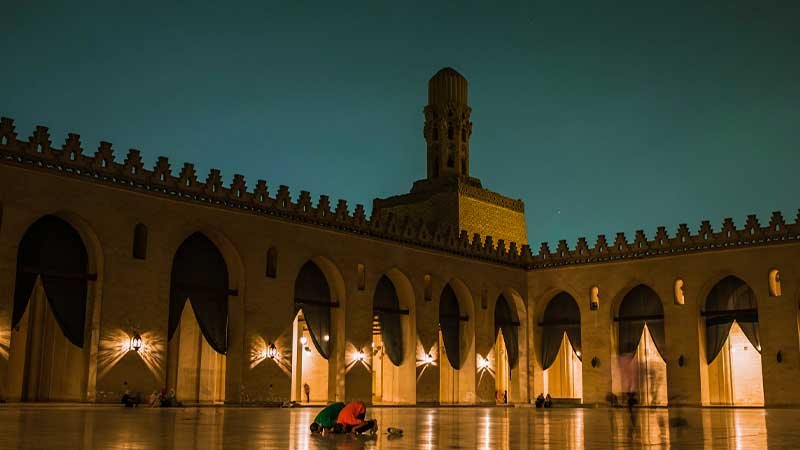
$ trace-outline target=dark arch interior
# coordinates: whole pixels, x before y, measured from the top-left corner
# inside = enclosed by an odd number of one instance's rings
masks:
[[[329,284],[324,274],[317,264],[309,260],[302,267],[295,281],[295,312],[302,310],[313,344],[323,358],[328,359],[330,355],[331,310],[333,306]]]
[[[578,305],[572,296],[562,291],[552,299],[548,304],[543,315],[542,325],[542,368],[545,370],[551,367],[557,356],[565,332],[576,355],[581,359],[581,345],[580,312]]]
[[[519,347],[518,332],[519,320],[505,296],[501,294],[498,298],[495,307],[494,317],[495,339],[501,329],[502,330],[508,356],[509,365],[512,369],[517,366],[519,357]]]
[[[736,321],[748,339],[757,351],[761,351],[756,297],[753,291],[744,281],[734,276],[728,276],[717,283],[707,296],[703,313],[706,319],[706,350],[707,362],[711,363],[719,353],[726,341],[732,325]]]
[[[440,327],[446,354],[453,368],[457,370],[461,368],[462,363],[460,345],[460,310],[457,297],[451,286],[448,283],[445,287],[441,295],[439,308],[440,320]]]
[[[647,326],[657,350],[663,359],[664,339],[664,315],[663,306],[659,297],[652,289],[645,285],[638,285],[626,294],[620,305],[618,316],[619,354],[630,354],[636,351],[645,326]]]
[[[170,288],[170,304],[168,336],[170,340],[178,327],[186,299],[190,301],[202,333],[211,347],[220,354],[225,354],[227,350],[229,278],[226,262],[218,248],[203,233],[194,233],[181,244],[176,253],[172,264]]]
[[[383,275],[377,285],[374,297],[373,306],[373,312],[379,319],[381,334],[384,350],[393,364],[396,366],[402,365],[404,351],[403,346],[402,325],[399,299],[394,285],[386,275]]]
[[[41,276],[44,289],[47,300],[58,324],[67,339],[76,346],[83,347],[84,339],[86,305],[89,277],[87,273],[88,257],[86,248],[78,232],[65,221],[55,216],[48,215],[41,218],[28,228],[20,243],[17,256],[17,263],[12,320],[12,326],[16,327],[22,318],[28,305],[37,278]]]

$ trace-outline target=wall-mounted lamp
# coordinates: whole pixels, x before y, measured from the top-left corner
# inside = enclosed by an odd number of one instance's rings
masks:
[[[354,355],[354,359],[357,361],[365,361],[366,359],[366,355],[364,352],[360,351],[356,351]]]
[[[594,369],[600,365],[600,361],[598,357],[597,358],[596,356],[591,359],[591,364]]]
[[[300,339],[300,341],[301,345],[305,347],[307,345],[307,341],[308,341],[306,337],[304,336],[303,335]]]
[[[576,350],[575,353],[578,358],[580,358],[582,356],[582,352],[580,350]]]
[[[434,360],[432,356],[429,354],[425,354],[422,359],[425,364],[432,364]]]
[[[478,354],[477,359],[477,366],[478,370],[482,370],[487,369],[490,365],[490,361],[486,358],[485,358]]]
[[[130,347],[133,351],[138,352],[142,347],[142,337],[137,333],[136,332],[132,338],[131,337]]]
[[[274,343],[270,343],[270,344],[266,352],[266,357],[267,357],[274,360],[278,357],[278,351]]]
[[[323,337],[323,341],[328,342],[330,340],[330,336],[327,334],[326,333]]]

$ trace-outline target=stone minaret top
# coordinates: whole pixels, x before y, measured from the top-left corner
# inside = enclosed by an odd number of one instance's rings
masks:
[[[444,68],[438,72],[429,80],[428,103],[424,110],[425,116],[424,134],[427,144],[427,179],[451,177],[461,177],[465,178],[469,176],[469,141],[472,129],[470,120],[471,109],[468,104],[468,81],[452,68]]]

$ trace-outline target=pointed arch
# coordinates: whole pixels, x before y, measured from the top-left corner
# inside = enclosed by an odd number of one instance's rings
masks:
[[[321,268],[314,261],[307,261],[301,268],[295,281],[294,303],[296,312],[302,310],[313,344],[321,356],[327,360],[331,354],[331,308],[337,305],[331,298],[331,290],[326,277]]]
[[[630,354],[635,352],[643,334],[645,325],[647,326],[657,350],[660,355],[664,357],[665,340],[664,335],[664,309],[660,298],[655,291],[646,285],[640,284],[629,291],[625,296],[620,304],[618,313],[615,321],[619,323],[618,334],[619,355]]]
[[[27,229],[18,247],[15,290],[12,317],[12,327],[17,327],[26,310],[37,279],[41,277],[47,301],[61,330],[69,341],[81,349],[84,345],[85,324],[87,301],[88,281],[96,279],[96,274],[87,274],[89,262],[87,249],[79,233],[68,222],[54,215],[47,215],[38,220]]]
[[[204,233],[196,232],[189,236],[179,247],[173,259],[170,283],[170,303],[168,333],[168,339],[171,339],[178,327],[186,300],[190,301],[196,318],[203,335],[211,347],[220,354],[226,354],[228,347],[228,296],[233,293],[229,287],[229,271],[223,255],[214,243]]]
[[[494,314],[494,337],[496,339],[501,330],[506,348],[508,353],[508,361],[510,369],[516,368],[519,361],[519,330],[520,322],[517,314],[509,303],[504,294],[500,294],[496,300]]]
[[[540,325],[543,329],[542,336],[542,345],[541,362],[543,370],[547,370],[556,359],[563,336],[566,334],[576,356],[581,360],[581,319],[580,310],[576,301],[571,295],[565,292],[561,292],[551,299],[544,311]]]

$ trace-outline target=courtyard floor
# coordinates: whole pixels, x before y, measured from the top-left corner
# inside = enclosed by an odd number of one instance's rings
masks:
[[[236,408],[211,407],[170,409],[144,408],[129,409],[113,406],[2,405],[0,409],[0,449],[217,449],[393,449],[408,448],[431,449],[589,449],[636,448],[725,449],[798,448],[800,443],[800,409],[643,409],[636,412],[634,426],[627,410],[599,408],[538,410],[531,408],[371,408],[367,414],[379,421],[382,432],[373,438],[358,438],[347,435],[327,436],[310,436],[308,426],[318,409]],[[384,430],[389,426],[403,428],[403,437],[389,437]]]

